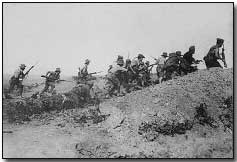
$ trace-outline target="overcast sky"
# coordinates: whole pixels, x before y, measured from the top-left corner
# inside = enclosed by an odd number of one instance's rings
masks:
[[[62,71],[62,75],[75,75],[79,66],[84,65],[84,60],[88,58],[92,61],[89,67],[89,72],[100,71],[107,71],[109,65],[115,61],[118,55],[123,55],[126,59],[129,53],[131,59],[139,53],[143,53],[149,61],[154,62],[150,56],[159,57],[163,51],[170,53],[179,50],[186,52],[191,45],[196,45],[196,54],[193,56],[198,59],[202,59],[212,45],[216,44],[216,38],[219,37],[225,39],[225,49],[228,68],[233,66],[233,7],[231,3],[166,3],[134,3],[130,4],[126,3],[95,3],[73,3],[53,4],[47,3],[43,4],[31,3],[26,4],[22,3],[11,3],[3,5],[3,49],[3,63],[4,73],[12,73],[22,62],[29,66],[39,60],[39,64],[32,70],[31,74],[44,74],[49,70],[55,70],[56,67],[61,67]]]

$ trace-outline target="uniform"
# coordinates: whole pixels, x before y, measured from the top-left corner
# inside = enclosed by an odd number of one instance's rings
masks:
[[[46,73],[46,79],[45,86],[41,93],[41,94],[47,91],[48,91],[49,87],[51,87],[50,92],[52,93],[55,87],[55,82],[60,79],[60,69],[55,70],[57,71],[50,71]]]
[[[218,61],[219,58],[220,60],[219,49],[217,45],[215,45],[211,47],[207,55],[203,58],[205,62],[207,68],[216,67],[222,67]]]
[[[122,73],[127,71],[127,69],[119,65],[116,65],[112,67],[107,75],[107,80],[106,87],[108,91],[108,93],[111,97],[116,89],[117,90],[119,94],[120,93],[121,77]]]
[[[168,57],[166,52],[165,52],[160,56],[162,57],[159,57],[156,61],[157,65],[156,69],[158,80],[159,78],[159,83],[160,83],[163,77],[164,73],[163,69],[166,61],[167,56]]]
[[[198,69],[193,68],[191,65],[199,62],[197,61],[193,58],[193,54],[195,53],[195,46],[191,46],[189,49],[189,51],[184,54],[183,57],[184,60],[183,61],[181,64],[181,68],[182,68],[185,74],[192,72]]]
[[[10,93],[14,90],[15,86],[16,86],[19,91],[20,95],[22,96],[23,91],[23,87],[24,87],[22,83],[25,76],[24,72],[23,72],[26,66],[23,64],[21,64],[19,69],[17,69],[14,73],[14,74],[11,78],[9,82],[10,85],[9,90]]]
[[[218,59],[221,59],[224,63],[225,59],[224,61],[223,58],[221,58],[219,50],[219,48],[221,48],[224,42],[224,40],[220,38],[217,38],[216,45],[212,46],[209,51],[207,55],[203,58],[205,62],[207,68],[215,67],[219,67],[223,68],[222,67],[218,61]]]
[[[163,70],[164,68],[165,72],[165,78],[167,79],[171,79],[172,77],[172,75],[179,75],[180,71],[179,72],[180,68],[180,62],[182,61],[181,56],[180,56],[175,53],[170,53],[169,57],[165,63]]]

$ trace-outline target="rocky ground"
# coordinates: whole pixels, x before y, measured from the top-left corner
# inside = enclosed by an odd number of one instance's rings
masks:
[[[31,115],[28,120],[20,124],[4,121],[3,130],[3,158],[35,157],[48,158],[117,158],[233,158],[233,97],[233,69],[227,69],[213,68],[208,70],[201,70],[183,77],[172,80],[153,86],[129,93],[122,97],[117,97],[105,100],[96,106],[88,106],[85,108],[81,108],[54,110]],[[96,88],[100,89],[103,84],[98,84]]]

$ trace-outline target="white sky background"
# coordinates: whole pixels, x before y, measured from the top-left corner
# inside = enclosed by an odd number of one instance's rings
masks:
[[[212,45],[216,44],[216,38],[219,37],[225,39],[225,50],[228,67],[233,67],[233,11],[232,4],[196,3],[179,3],[174,4],[154,3],[135,3],[131,4],[125,3],[121,4],[117,3],[105,4],[106,3],[94,4],[67,3],[59,4],[31,4],[4,4],[3,21],[3,73],[12,73],[18,67],[20,63],[24,63],[29,66],[33,64],[38,60],[39,64],[32,70],[31,74],[44,74],[49,70],[55,70],[56,67],[61,67],[62,71],[62,75],[77,75],[77,67],[84,65],[84,60],[88,58],[92,61],[89,67],[89,72],[100,71],[107,71],[109,65],[113,63],[116,59],[118,54],[127,58],[128,52],[130,53],[130,58],[134,57],[139,53],[143,53],[148,61],[154,62],[150,56],[158,57],[164,51],[170,53],[179,50],[186,52],[191,45],[196,45],[196,54],[193,56],[198,59],[202,59]]]

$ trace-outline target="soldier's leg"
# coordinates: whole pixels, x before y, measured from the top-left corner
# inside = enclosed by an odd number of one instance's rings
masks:
[[[19,91],[19,94],[22,98],[23,90],[24,86],[23,86],[22,82],[18,82],[17,87]]]
[[[42,90],[40,94],[42,94],[48,90],[49,86],[48,82],[46,80],[45,85],[45,86],[43,90]]]
[[[49,84],[50,88],[50,91],[48,92],[52,93],[55,87],[55,83],[54,82],[50,82]]]

